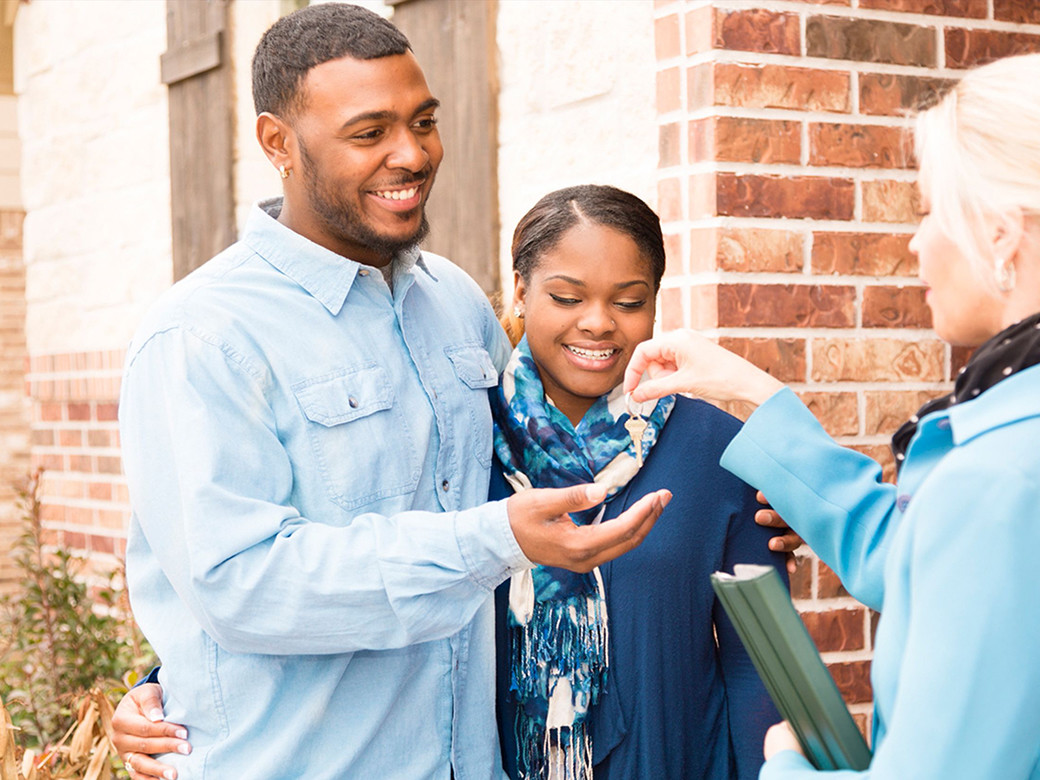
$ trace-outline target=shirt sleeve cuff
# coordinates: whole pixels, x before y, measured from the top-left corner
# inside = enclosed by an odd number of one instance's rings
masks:
[[[462,558],[474,580],[490,591],[514,573],[527,569],[533,568],[534,564],[524,555],[511,529],[506,506],[508,498],[456,513],[455,532]]]

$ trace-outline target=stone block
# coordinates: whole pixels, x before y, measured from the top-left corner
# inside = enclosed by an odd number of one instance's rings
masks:
[[[674,330],[686,326],[682,303],[682,288],[664,288],[660,294],[660,318],[661,326],[664,331]]]
[[[666,114],[674,111],[678,111],[681,107],[680,76],[680,71],[678,67],[675,67],[656,72],[656,106],[658,114]]]
[[[680,181],[676,178],[669,178],[657,182],[657,212],[662,222],[678,221],[682,216],[682,207],[680,191]]]
[[[925,289],[921,287],[868,286],[863,289],[862,310],[862,327],[907,328],[931,328],[932,323],[931,311],[925,300]]]
[[[912,151],[908,145],[910,137],[899,127],[840,123],[812,123],[809,127],[809,164],[817,166],[838,166],[860,168],[907,168],[913,166]]]
[[[793,599],[799,599],[806,600],[811,598],[812,567],[816,559],[810,555],[807,554],[803,555],[795,555],[795,561],[796,565],[794,573],[790,575],[790,592]]]
[[[905,422],[920,409],[923,404],[945,392],[937,390],[931,391],[896,391],[870,390],[864,391],[865,411],[865,434],[869,436],[878,435],[889,437]]]
[[[787,120],[772,120],[742,117],[709,117],[689,124],[689,156],[691,162],[714,161],[784,164],[799,164],[801,156],[801,123]]]
[[[686,273],[686,266],[682,252],[682,244],[681,237],[677,234],[666,234],[663,236],[666,255],[666,259],[665,276],[680,276]]]
[[[715,259],[718,270],[751,273],[793,273],[802,271],[804,263],[804,239],[802,234],[792,231],[757,228],[722,227],[715,231],[716,248]]]
[[[944,344],[937,340],[908,341],[895,339],[865,339],[820,338],[813,340],[812,349],[813,358],[812,380],[819,382],[851,381],[856,382],[936,382],[943,380]]]
[[[721,49],[793,55],[800,54],[800,27],[798,15],[761,9],[744,9],[729,11],[717,9],[714,21],[714,48]]]
[[[817,599],[831,599],[850,596],[838,577],[832,569],[820,560],[817,569]]]
[[[915,276],[917,272],[917,258],[908,248],[910,236],[906,234],[870,233],[826,233],[818,232],[813,234],[811,257],[812,272],[819,274],[829,274],[876,276]]]
[[[674,58],[680,56],[680,37],[679,18],[677,14],[671,14],[654,20],[654,32],[655,54],[658,61]]]
[[[819,651],[826,652],[860,650],[866,647],[864,626],[865,622],[864,609],[844,609],[821,612],[802,612],[801,617]]]
[[[752,108],[782,108],[807,111],[824,111],[846,113],[851,110],[850,91],[850,76],[847,72],[769,64],[715,63],[714,68],[714,104]],[[693,86],[690,86],[692,107]],[[699,86],[698,93],[704,88]]]
[[[819,421],[831,437],[854,436],[859,433],[858,401],[855,393],[845,392],[799,392],[798,396]]]
[[[714,46],[715,14],[712,6],[706,5],[687,12],[684,17],[685,33],[685,54],[690,55],[711,51]]]
[[[666,168],[680,165],[681,159],[680,136],[680,123],[672,123],[658,127],[658,168]]]
[[[898,12],[927,14],[968,18],[985,18],[987,14],[987,0],[860,0],[859,8],[893,11]]]
[[[870,661],[854,661],[850,662],[829,664],[828,668],[847,704],[869,703],[872,699],[872,689],[870,681]]]
[[[748,284],[720,284],[718,288],[719,327],[815,327],[819,328],[852,327],[855,323],[855,287],[835,285],[785,285],[752,283]]]
[[[859,106],[862,113],[872,115],[904,115],[925,109],[935,104],[942,95],[956,82],[950,79],[923,77],[896,74],[864,73],[859,77]]]
[[[994,20],[1026,24],[1040,24],[1040,4],[1034,0],[993,0],[994,14]]]
[[[806,20],[806,48],[808,56],[863,62],[873,62],[923,67],[936,67],[937,59],[935,30],[929,27],[872,19],[825,16],[812,16]]]
[[[946,63],[949,68],[968,68],[1008,56],[1040,51],[1040,35],[999,30],[947,28],[945,32],[945,43]]]
[[[761,338],[723,337],[718,340],[720,345],[751,362],[784,383],[805,381],[807,368],[806,353],[806,344],[803,339],[791,338]]]
[[[862,219],[867,222],[877,222],[907,224],[916,224],[919,218],[919,195],[914,182],[894,180],[874,180],[862,182]]]
[[[854,214],[854,183],[849,179],[834,177],[744,175],[724,172],[716,176],[717,213],[723,216],[766,217],[777,218],[851,220]]]

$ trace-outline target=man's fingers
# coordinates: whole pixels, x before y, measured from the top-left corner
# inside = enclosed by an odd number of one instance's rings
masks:
[[[769,540],[769,549],[778,552],[790,553],[801,547],[804,542],[799,535],[793,532],[778,535]]]
[[[596,506],[605,500],[608,488],[602,485],[592,483],[564,488],[547,488],[521,492],[509,500],[517,499],[523,504],[527,504],[529,510],[541,514],[544,518],[549,519]]]
[[[756,523],[763,526],[775,528],[788,529],[788,525],[776,511],[771,508],[766,508],[755,511],[754,519]]]

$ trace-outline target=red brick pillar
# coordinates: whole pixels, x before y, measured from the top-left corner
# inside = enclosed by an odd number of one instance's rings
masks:
[[[22,212],[0,210],[0,592],[12,591],[17,575],[10,552],[12,544],[21,531],[20,515],[17,498],[19,488],[24,485],[29,469],[29,422],[28,403],[25,392],[25,366],[27,355],[24,321],[25,317],[25,272],[22,254]]]
[[[915,176],[906,113],[931,99],[970,66],[1007,54],[1040,50],[1040,4],[1029,0],[828,0],[798,3],[763,0],[753,7],[726,1],[655,0],[659,158],[658,206],[666,234],[669,260],[660,303],[663,328],[699,327],[794,387],[832,435],[880,460],[892,475],[888,440],[893,430],[927,399],[948,390],[951,375],[963,359],[935,337],[907,244],[916,224]],[[805,620],[864,729],[871,697],[868,676],[873,617],[843,591],[833,574],[810,554],[802,558],[791,589]]]

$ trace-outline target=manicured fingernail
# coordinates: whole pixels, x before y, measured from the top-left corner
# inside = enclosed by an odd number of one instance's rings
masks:
[[[165,770],[162,775],[165,780],[175,780],[176,774],[171,768],[170,770]]]
[[[163,721],[164,717],[162,710],[157,708],[154,708],[148,712],[147,716],[150,721],[155,722]]]
[[[187,739],[187,733],[186,729],[180,728],[175,731],[175,736],[180,739]]]
[[[187,755],[191,753],[191,748],[190,744],[181,744],[177,746],[177,751],[183,755]],[[178,734],[182,739],[186,737],[186,733],[182,737],[180,731]]]
[[[601,501],[605,498],[607,491],[607,487],[600,484],[591,484],[586,487],[586,492],[587,498],[591,501]]]

